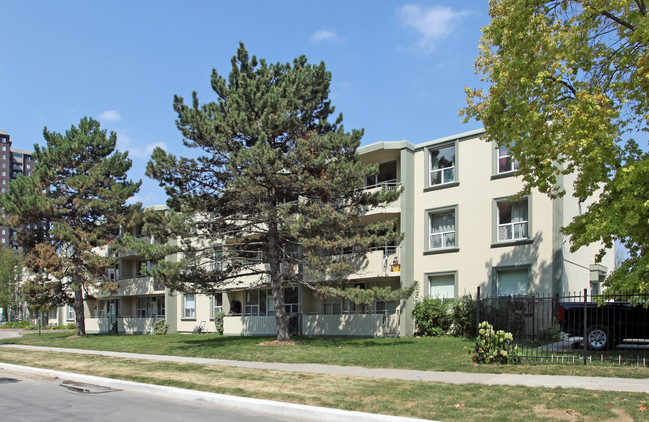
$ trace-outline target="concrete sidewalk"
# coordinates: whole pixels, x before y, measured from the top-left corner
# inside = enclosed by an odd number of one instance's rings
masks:
[[[124,358],[210,365],[227,366],[256,369],[339,375],[370,378],[408,380],[457,384],[510,385],[518,385],[550,388],[557,387],[607,391],[636,392],[649,393],[649,379],[614,378],[608,377],[589,377],[550,375],[505,374],[495,374],[425,371],[402,369],[368,368],[364,367],[310,364],[255,362],[145,354],[87,350],[21,345],[0,345],[0,347],[30,350],[61,352]]]

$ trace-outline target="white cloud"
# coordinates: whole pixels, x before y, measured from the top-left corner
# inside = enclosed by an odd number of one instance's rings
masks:
[[[142,148],[129,148],[129,155],[136,158],[150,158],[153,151],[156,147],[159,147],[166,151],[168,150],[166,143],[162,142],[156,142],[158,143],[153,143],[146,145]]]
[[[397,10],[397,15],[401,23],[406,27],[411,28],[418,32],[420,36],[419,40],[412,48],[426,54],[432,52],[435,48],[438,42],[451,34],[459,18],[468,14],[468,11],[455,11],[448,7],[438,6],[434,6],[427,8],[414,4],[408,4]]]
[[[100,120],[104,122],[112,122],[120,120],[121,118],[120,114],[117,111],[113,110],[105,110],[99,117]]]
[[[337,34],[329,30],[324,29],[314,32],[311,36],[311,41],[315,43],[326,42],[337,42],[341,40],[341,39]]]

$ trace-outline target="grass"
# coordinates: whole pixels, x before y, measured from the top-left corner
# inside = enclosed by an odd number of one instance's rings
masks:
[[[147,335],[91,335],[79,338],[71,337],[70,333],[48,332],[40,334],[29,333],[20,338],[3,340],[8,343],[81,349],[119,351],[125,352],[254,361],[294,363],[314,363],[353,366],[412,369],[434,371],[563,375],[649,378],[649,368],[643,367],[590,364],[586,366],[571,363],[555,364],[477,365],[472,362],[468,351],[473,347],[473,341],[450,337],[361,339],[355,338],[296,338],[301,343],[294,346],[259,346],[261,342],[273,339],[268,337],[233,337],[208,334],[200,335],[189,335],[177,334],[161,336]]]
[[[574,389],[539,389],[524,387],[469,385],[456,385],[415,381],[382,380],[340,376],[277,371],[265,371],[209,365],[184,364],[49,352],[17,350],[0,348],[0,361],[22,365],[68,371],[106,377],[234,395],[367,412],[449,421],[472,420],[527,420],[531,421],[562,420],[639,420],[647,417],[645,410],[649,405],[649,396],[640,393],[598,392]],[[293,349],[285,347],[261,347],[265,349]],[[114,336],[114,340],[122,339]]]

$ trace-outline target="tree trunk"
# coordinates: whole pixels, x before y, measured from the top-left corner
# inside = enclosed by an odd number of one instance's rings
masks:
[[[285,307],[285,302],[284,293],[282,287],[282,279],[280,270],[281,262],[281,257],[278,239],[279,239],[277,228],[276,226],[271,225],[269,232],[269,252],[268,250],[271,278],[271,284],[277,330],[277,341],[289,341],[290,337],[287,317]]]
[[[74,292],[74,308],[75,312],[76,332],[76,336],[86,336],[85,327],[85,321],[83,297],[83,289],[79,284]]]

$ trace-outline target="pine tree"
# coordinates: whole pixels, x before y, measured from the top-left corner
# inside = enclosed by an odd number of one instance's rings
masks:
[[[20,252],[8,247],[0,248],[0,306],[3,310],[3,314],[4,318],[0,318],[6,321],[10,319],[12,313],[17,314],[18,309],[21,304],[21,290],[20,290],[22,279],[23,258]]]
[[[11,182],[9,192],[2,197],[2,205],[7,215],[6,225],[17,229],[15,240],[25,253],[25,264],[33,274],[26,283],[27,300],[34,309],[72,303],[76,314],[76,335],[85,335],[84,312],[84,300],[107,283],[107,269],[115,259],[104,253],[120,234],[120,228],[130,220],[139,208],[139,204],[129,205],[125,202],[138,191],[141,182],[132,182],[126,177],[132,163],[127,154],[116,151],[116,133],[101,130],[98,122],[90,118],[82,118],[78,127],[72,126],[64,135],[43,129],[46,147],[34,146],[36,163],[31,176],[20,176]]]
[[[167,245],[148,255],[158,259],[173,251],[182,252],[184,259],[178,262],[160,261],[152,274],[174,290],[211,293],[246,278],[257,277],[260,285],[271,284],[278,340],[287,341],[289,337],[282,285],[299,283],[312,289],[322,288],[315,280],[341,280],[341,275],[354,270],[353,260],[331,259],[330,255],[347,250],[363,256],[371,246],[388,244],[399,237],[393,221],[362,225],[358,219],[368,208],[398,199],[399,191],[369,193],[362,191],[366,177],[377,172],[377,167],[360,163],[357,151],[363,131],[344,132],[341,115],[330,121],[334,110],[328,97],[331,77],[324,64],[311,65],[304,56],[294,59],[293,64],[270,64],[249,55],[242,43],[232,61],[232,69],[227,80],[213,69],[211,82],[218,99],[200,106],[196,92],[189,107],[181,97],[175,96],[174,108],[178,115],[177,125],[183,135],[185,146],[203,151],[204,155],[197,158],[178,158],[160,149],[155,150],[147,168],[147,175],[158,180],[169,196],[168,204],[175,213],[163,218],[155,214],[146,226],[150,233],[161,239],[177,234],[184,241],[174,250]]]

